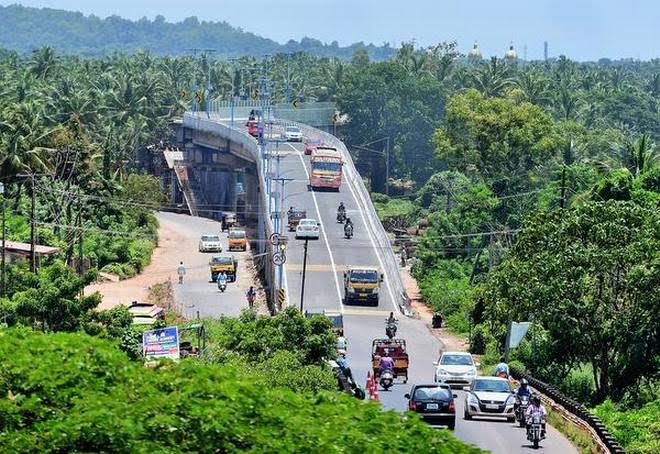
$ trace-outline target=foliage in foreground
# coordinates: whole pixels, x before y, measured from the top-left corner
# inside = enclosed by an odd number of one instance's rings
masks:
[[[596,414],[608,428],[627,453],[632,454],[650,454],[660,452],[660,421],[657,417],[660,413],[660,398],[648,403],[639,410],[620,411],[610,400],[606,401],[594,409]]]
[[[233,452],[242,451],[275,452],[381,452],[385,451],[455,453],[480,452],[458,441],[447,431],[432,430],[415,418],[404,418],[393,412],[383,412],[379,405],[367,404],[337,393],[298,394],[286,389],[255,384],[248,375],[228,366],[201,365],[191,360],[150,369],[130,361],[108,342],[81,334],[40,334],[25,330],[0,330],[0,449],[4,452],[65,452],[69,451],[138,452]]]

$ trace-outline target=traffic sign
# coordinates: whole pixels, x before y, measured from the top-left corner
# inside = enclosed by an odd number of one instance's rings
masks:
[[[298,99],[294,99],[292,103],[293,107],[296,108],[297,108],[299,104],[299,100]]]
[[[276,231],[275,233],[272,233],[269,238],[269,243],[270,241],[271,245],[277,245],[278,243],[279,235]]]
[[[280,308],[283,307],[284,304],[286,300],[286,291],[283,289],[281,287],[278,291],[277,300],[278,298],[278,304]]]
[[[283,265],[286,261],[286,255],[282,252],[278,252],[272,255],[272,263],[277,266],[279,266]]]

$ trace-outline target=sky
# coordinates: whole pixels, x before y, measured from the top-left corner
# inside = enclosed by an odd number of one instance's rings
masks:
[[[1,5],[19,3],[28,6],[73,10],[104,17],[115,14],[129,19],[150,18],[161,15],[169,21],[177,22],[189,16],[196,16],[201,20],[226,21],[232,25],[282,43],[307,36],[329,43],[336,40],[342,46],[360,41],[396,45],[414,39],[417,45],[425,46],[444,41],[457,41],[461,52],[467,52],[477,41],[485,56],[502,55],[511,42],[522,56],[531,59],[543,58],[543,41],[548,41],[550,56],[566,55],[575,60],[595,60],[602,57],[615,58],[629,57],[646,60],[660,57],[660,0],[391,0],[85,0],[0,0]]]

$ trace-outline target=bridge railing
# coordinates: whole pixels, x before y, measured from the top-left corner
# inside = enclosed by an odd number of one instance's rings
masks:
[[[387,279],[386,284],[390,286],[395,300],[404,314],[411,315],[411,310],[408,296],[399,271],[398,261],[395,255],[390,238],[380,220],[372,202],[368,191],[361,176],[358,171],[350,154],[344,143],[336,137],[328,133],[301,123],[294,122],[287,120],[280,120],[282,124],[294,124],[298,126],[306,137],[312,137],[317,138],[341,152],[344,158],[344,178],[355,190],[359,207],[364,214],[376,244],[376,253],[380,256],[383,266],[383,271]]]

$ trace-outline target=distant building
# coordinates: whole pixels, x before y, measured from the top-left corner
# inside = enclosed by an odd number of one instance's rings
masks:
[[[548,41],[544,41],[544,61],[547,61],[548,59]]]
[[[514,48],[513,44],[510,44],[509,48],[505,53],[505,60],[510,63],[515,63],[518,59],[518,55]]]
[[[30,260],[31,254],[31,244],[29,243],[16,242],[7,240],[5,243],[5,251],[7,262],[12,263],[21,260]],[[35,244],[35,254],[37,263],[37,267],[39,267],[42,258],[56,255],[59,251],[59,248]]]
[[[478,46],[477,42],[475,42],[472,49],[468,52],[468,60],[474,62],[481,61],[482,57],[482,53]]]

